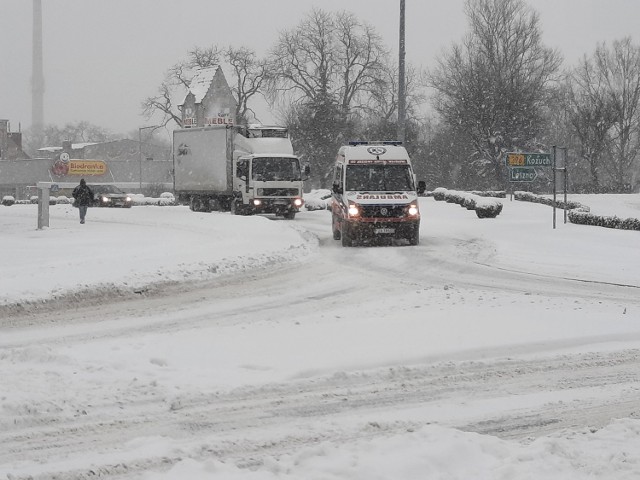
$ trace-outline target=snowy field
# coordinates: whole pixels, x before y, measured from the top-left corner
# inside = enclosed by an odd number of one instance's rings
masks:
[[[292,221],[263,217],[235,217],[227,213],[192,213],[185,207],[136,206],[128,210],[89,208],[86,225],[79,225],[77,210],[68,205],[51,206],[50,227],[37,231],[36,205],[0,206],[0,396],[0,480],[116,478],[153,480],[216,479],[418,480],[640,479],[640,233],[561,223],[553,230],[551,207],[502,199],[505,208],[496,219],[481,219],[461,207],[422,197],[421,245],[342,248],[330,235],[330,211],[303,211]],[[640,195],[570,195],[598,214],[640,218]]]

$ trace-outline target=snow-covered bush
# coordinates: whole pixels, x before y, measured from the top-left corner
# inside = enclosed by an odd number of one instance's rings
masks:
[[[37,204],[38,202],[38,196],[36,195],[34,195],[30,197],[29,202],[32,204]]]
[[[514,199],[521,201],[524,201],[544,204],[549,206],[553,206],[553,199],[544,196],[538,195],[529,192],[517,191],[514,194]],[[579,208],[586,209],[586,211],[589,211],[589,207],[584,206],[578,202],[571,201],[567,201],[566,206],[563,200],[556,200],[556,208],[566,209],[569,210]]]
[[[10,206],[14,204],[15,204],[15,197],[14,197],[10,195],[4,195],[2,199],[2,205],[6,206]]]
[[[172,206],[176,204],[175,197],[170,192],[166,192],[157,197],[147,197],[142,194],[130,194],[129,196],[131,197],[133,205],[162,206]]]
[[[70,204],[71,202],[71,200],[67,197],[64,195],[62,195],[57,197],[57,204]]]
[[[562,201],[556,201],[556,207],[569,210],[567,216],[570,222],[576,224],[598,226],[609,228],[629,230],[640,230],[640,219],[634,218],[629,218],[623,219],[616,216],[601,216],[590,213],[590,208],[577,202],[569,201],[566,204]],[[533,202],[553,206],[553,199],[527,192],[515,192],[513,197],[517,200]]]
[[[471,193],[478,196],[487,197],[502,198],[506,198],[506,191],[472,191],[469,193]]]
[[[170,192],[164,192],[160,194],[157,205],[165,206],[169,206],[177,204],[176,203],[176,202],[174,194]]]
[[[433,192],[433,196],[436,201],[443,201],[445,200],[445,196],[447,192],[447,189],[441,187],[437,187]]]
[[[310,211],[317,210],[323,210],[331,208],[331,198],[332,194],[329,189],[320,189],[316,190],[312,190],[311,192],[304,194],[305,208]]]
[[[493,198],[483,197],[477,197],[475,204],[475,211],[478,218],[494,218],[501,213],[503,206],[501,202]]]
[[[443,200],[449,203],[455,203],[469,210],[475,210],[476,214],[479,218],[495,218],[502,210],[503,206],[501,202],[495,198],[485,196],[481,196],[474,193],[453,190],[449,190],[442,188],[436,188],[433,195],[435,200]]]
[[[172,206],[176,204],[175,199],[176,198],[172,196],[170,197],[162,197],[161,195],[161,197],[157,199],[157,201],[156,205],[163,206]]]
[[[608,228],[628,230],[635,230],[640,231],[640,219],[634,218],[629,218],[623,219],[616,216],[602,216],[591,214],[588,210],[578,209],[573,209],[568,212],[568,218],[571,223],[585,225],[599,226]]]

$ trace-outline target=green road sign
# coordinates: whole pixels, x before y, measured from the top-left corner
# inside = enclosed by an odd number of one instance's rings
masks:
[[[530,182],[536,179],[537,175],[536,170],[531,167],[513,167],[509,169],[509,180],[512,182]]]
[[[552,162],[551,155],[547,153],[506,153],[506,165],[510,167],[538,167],[551,166]]]

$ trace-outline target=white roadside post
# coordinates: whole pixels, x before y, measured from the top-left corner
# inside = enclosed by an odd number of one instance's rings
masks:
[[[38,208],[37,229],[40,230],[44,227],[49,227],[49,207],[51,182],[38,182],[37,186],[38,190]]]
[[[50,192],[56,192],[61,188],[71,188],[77,185],[74,183],[65,183],[43,182],[37,182],[38,196],[38,208],[37,229],[40,230],[44,227],[49,227],[49,218]]]

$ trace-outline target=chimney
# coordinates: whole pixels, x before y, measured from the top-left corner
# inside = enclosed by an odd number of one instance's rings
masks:
[[[0,119],[0,159],[6,158],[7,154],[8,147],[8,134],[9,122],[8,120]]]
[[[32,127],[36,132],[41,133],[44,125],[43,103],[44,93],[43,56],[42,23],[42,4],[41,0],[33,0],[33,28],[32,89]]]

